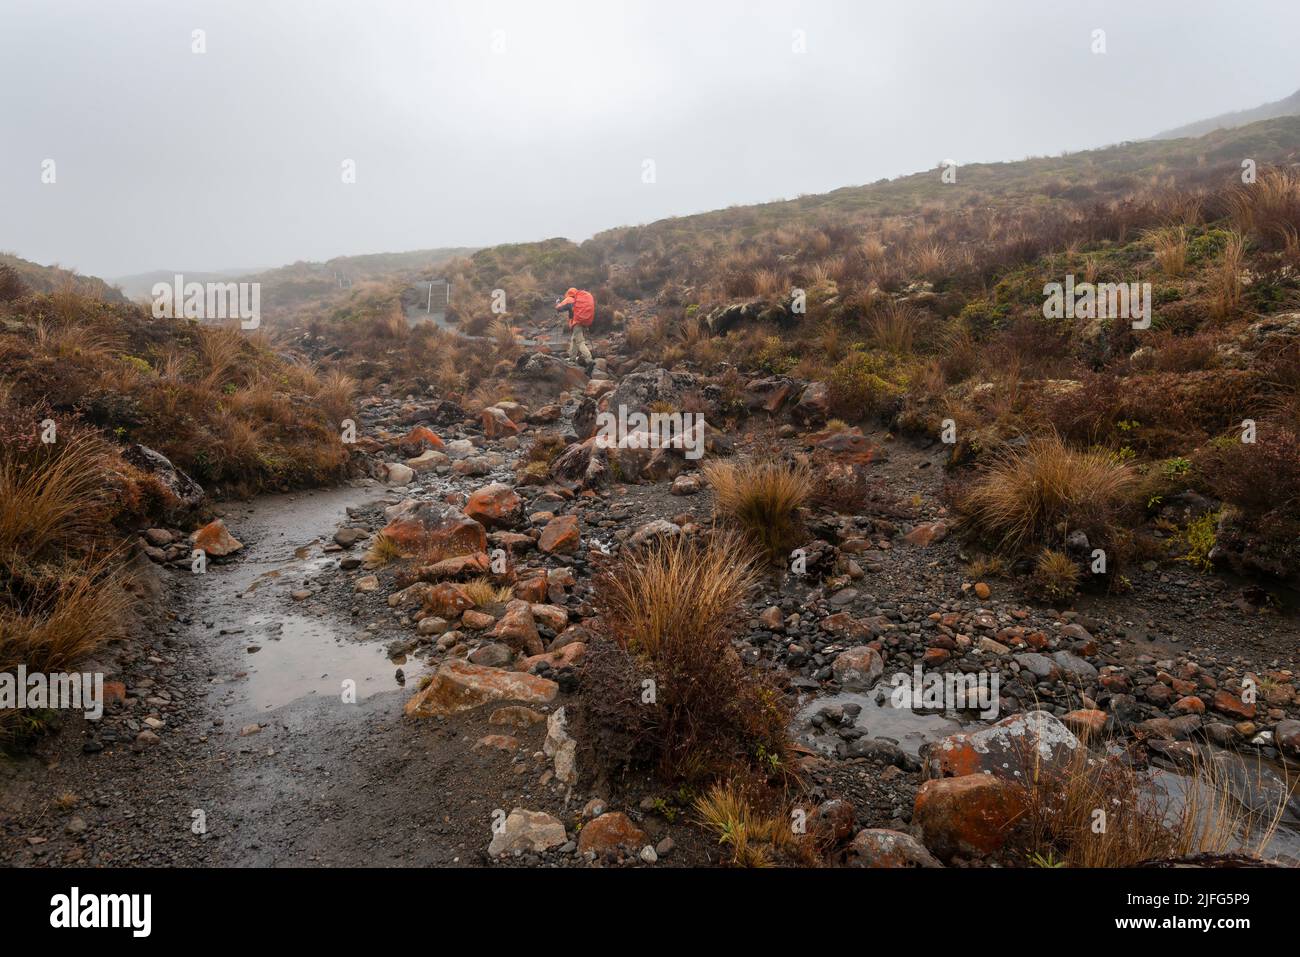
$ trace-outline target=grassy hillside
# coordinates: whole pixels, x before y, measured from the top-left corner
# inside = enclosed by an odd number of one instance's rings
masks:
[[[108,283],[96,277],[82,276],[54,265],[42,266],[7,253],[0,253],[0,297],[14,298],[21,292],[52,293],[69,293],[109,302],[125,302],[125,297]]]
[[[1212,501],[1211,517],[1166,514],[1167,535],[1195,561],[1204,561],[1216,542],[1227,559],[1250,570],[1289,574],[1300,568],[1296,523],[1300,462],[1300,175],[1300,117],[1284,117],[1191,139],[1147,141],[1065,156],[961,167],[955,183],[943,183],[939,170],[782,202],[729,209],[608,231],[578,245],[562,239],[487,248],[452,264],[453,309],[468,328],[509,341],[509,329],[490,312],[492,289],[505,289],[512,323],[547,312],[549,299],[571,284],[593,289],[599,305],[596,333],[612,334],[607,350],[617,370],[645,359],[698,372],[733,393],[748,377],[782,375],[827,383],[832,415],[848,423],[878,421],[937,440],[946,421],[955,425],[953,466],[975,462],[979,468],[955,473],[956,485],[1001,484],[1010,511],[1044,509],[1025,535],[1000,523],[992,508],[971,511],[970,524],[1018,556],[1054,542],[1050,526],[1063,509],[1091,509],[1090,525],[1115,553],[1140,554],[1125,526],[1159,514],[1171,498],[1192,491]],[[1068,277],[1083,282],[1151,284],[1151,327],[1137,331],[1128,320],[1044,318],[1044,285]],[[369,346],[366,373],[430,374],[445,384],[471,372],[469,386],[492,374],[489,361],[462,362],[456,344],[434,334],[411,338],[392,322],[392,368]],[[371,323],[393,310],[394,292],[372,291],[316,328],[330,342],[333,327],[356,348],[358,313]],[[1067,487],[1053,487],[1054,505],[1035,503],[1043,485],[1010,488],[1012,475],[1037,473],[1050,484],[1052,468]],[[1262,470],[1283,476],[1266,491],[1249,493],[1247,476]],[[1034,452],[996,473],[992,465],[1027,442]],[[1238,434],[1245,419],[1258,424],[1258,441],[1244,444]],[[1104,466],[1085,480],[1087,462],[1070,456],[1097,454]],[[1257,182],[1241,181],[1245,158],[1258,168]],[[1094,478],[1114,492],[1093,494],[1084,483]],[[1031,444],[1040,436],[1061,436],[1064,443]]]
[[[1201,136],[1216,130],[1229,129],[1279,117],[1300,115],[1300,90],[1289,96],[1251,109],[1224,114],[1175,128],[1157,135],[1154,139],[1169,139]]]

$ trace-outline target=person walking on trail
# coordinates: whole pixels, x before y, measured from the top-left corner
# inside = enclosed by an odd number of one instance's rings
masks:
[[[570,332],[568,354],[569,360],[576,360],[578,356],[588,368],[593,364],[592,355],[586,341],[584,330],[592,324],[594,317],[594,298],[590,292],[571,287],[567,290],[565,298],[557,302],[555,307],[558,312],[568,312],[568,328]]]

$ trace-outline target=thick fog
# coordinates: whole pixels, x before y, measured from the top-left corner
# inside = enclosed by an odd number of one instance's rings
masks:
[[[338,255],[567,236],[579,240],[605,228],[731,205],[795,196],[930,168],[948,157],[960,163],[1058,153],[1149,136],[1169,127],[1284,97],[1300,86],[1295,40],[1300,34],[1300,3],[1280,2],[981,0],[864,2],[736,0],[378,2],[374,0],[117,0],[0,0],[0,250],[108,277],[154,269],[261,267]]]

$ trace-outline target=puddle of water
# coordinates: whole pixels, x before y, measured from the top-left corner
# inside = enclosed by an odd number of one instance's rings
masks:
[[[846,692],[813,698],[798,711],[795,720],[795,731],[799,741],[820,751],[834,753],[842,738],[832,730],[822,730],[810,723],[812,716],[832,706],[858,705],[860,710],[854,722],[855,727],[865,732],[864,737],[890,740],[906,753],[918,757],[921,745],[963,730],[965,724],[954,715],[929,714],[892,706],[887,695],[871,692]]]
[[[1159,806],[1165,809],[1168,821],[1176,821],[1190,800],[1195,800],[1200,823],[1207,828],[1211,822],[1211,811],[1216,799],[1204,782],[1178,771],[1161,767],[1151,767],[1149,781],[1154,796]],[[1300,818],[1289,809],[1283,813],[1276,829],[1261,853],[1263,857],[1276,859],[1292,866],[1300,866]],[[1258,839],[1251,840],[1240,834],[1233,836],[1229,850],[1254,852],[1258,844]],[[1256,814],[1271,819],[1275,804],[1260,804],[1255,809]]]
[[[389,659],[380,643],[352,641],[339,637],[329,622],[296,615],[260,615],[247,620],[243,636],[248,646],[259,648],[255,653],[247,653],[243,663],[245,677],[236,681],[236,692],[253,711],[262,712],[277,708],[303,697],[316,696],[341,698],[344,680],[354,681],[357,701],[377,692],[414,687],[425,667],[419,659],[408,658],[402,663]],[[398,685],[394,674],[399,667],[405,672],[406,685]]]

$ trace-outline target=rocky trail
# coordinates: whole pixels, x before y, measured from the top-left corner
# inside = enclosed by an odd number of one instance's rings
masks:
[[[267,497],[225,507],[206,572],[192,575],[180,530],[150,530],[141,563],[156,611],[143,630],[90,665],[110,675],[110,704],[101,722],[69,716],[29,760],[0,765],[0,858],[18,865],[692,865],[719,861],[716,843],[654,779],[593,783],[580,772],[584,744],[568,735],[566,712],[581,695],[593,572],[623,543],[694,533],[711,519],[712,494],[678,450],[593,452],[589,438],[597,401],[645,407],[699,388],[691,375],[598,360],[594,378],[551,356],[527,352],[516,365],[514,398],[473,416],[446,400],[376,395],[362,403],[360,430],[373,475],[339,489]],[[817,507],[808,522],[807,573],[773,572],[753,601],[737,650],[747,664],[776,673],[789,690],[808,808],[847,843],[839,860],[925,864],[973,856],[952,819],[915,819],[918,790],[946,780],[963,745],[935,747],[951,734],[981,732],[972,761],[996,760],[999,727],[1021,728],[1031,712],[1063,741],[1107,727],[1144,743],[1152,761],[1172,772],[1184,765],[1193,742],[1269,769],[1250,793],[1294,790],[1300,741],[1295,610],[1261,607],[1252,586],[1170,565],[1134,568],[1126,593],[1081,596],[1068,611],[1034,603],[1011,578],[970,579],[968,550],[950,529],[942,496],[945,450],[874,432],[818,433],[809,419],[815,386],[761,379],[746,389],[751,415],[732,433],[708,432],[712,454],[820,453],[832,462],[871,463],[869,508],[852,516]],[[999,674],[998,714],[924,713],[887,705],[888,678],[920,666],[937,671]],[[381,533],[456,544],[412,582],[367,556]],[[523,469],[530,437],[541,428],[567,434],[585,457],[568,476]],[[468,608],[457,588],[500,549],[515,572],[513,596]],[[1292,794],[1275,853],[1300,863],[1300,804]],[[1241,700],[1245,675],[1259,678],[1259,704]]]

